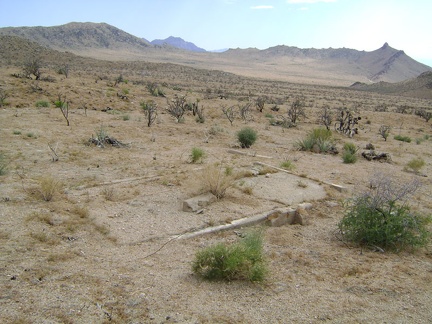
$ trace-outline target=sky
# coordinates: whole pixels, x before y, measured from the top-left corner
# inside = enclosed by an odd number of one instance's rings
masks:
[[[180,37],[206,50],[216,50],[228,48],[253,48],[264,49],[278,45],[295,46],[301,48],[350,48],[359,50],[372,51],[379,48],[386,42],[395,49],[404,50],[407,55],[420,62],[432,66],[432,0],[426,0],[122,0],[0,0],[0,27],[43,26],[54,26],[72,22],[105,22],[133,35],[149,40],[164,39],[170,36]]]

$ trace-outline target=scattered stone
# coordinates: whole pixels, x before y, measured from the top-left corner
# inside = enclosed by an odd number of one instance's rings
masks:
[[[348,190],[347,188],[340,185],[332,184],[330,184],[330,186],[340,192],[347,192]]]
[[[186,212],[196,212],[200,210],[204,207],[208,205],[217,200],[216,196],[210,193],[209,193],[191,198],[184,201],[183,204],[182,210]]]
[[[327,206],[333,208],[333,207],[337,207],[339,205],[338,202],[332,201],[327,201],[326,204]]]
[[[370,150],[375,150],[375,148],[373,144],[372,143],[368,143],[367,145],[366,143],[365,149]]]
[[[391,162],[391,158],[389,153],[376,153],[376,152],[372,150],[370,151],[366,151],[362,152],[362,156],[369,161]]]

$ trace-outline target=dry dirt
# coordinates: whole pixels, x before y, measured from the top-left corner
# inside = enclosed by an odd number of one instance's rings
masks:
[[[116,75],[107,62],[106,71],[73,71],[68,79],[55,76],[57,82],[39,82],[40,92],[34,92],[34,82],[9,76],[16,68],[2,69],[3,87],[9,91],[9,104],[0,110],[1,152],[9,162],[6,175],[0,176],[0,323],[256,323],[430,323],[432,319],[432,245],[414,252],[386,253],[353,247],[340,240],[336,227],[343,214],[342,201],[368,188],[369,181],[375,173],[387,174],[400,183],[417,177],[424,184],[411,203],[413,209],[422,213],[431,213],[432,136],[431,124],[412,114],[394,113],[396,105],[429,106],[431,102],[350,91],[345,89],[305,86],[265,80],[243,79],[236,83],[222,77],[215,86],[212,80],[198,82],[186,73],[171,77],[145,74],[144,80],[164,83],[167,96],[172,98],[175,93],[188,95],[189,100],[200,99],[200,105],[205,107],[206,122],[197,124],[190,113],[181,124],[164,112],[165,98],[151,97],[144,85],[135,83],[139,71],[122,70],[129,83],[114,87],[112,81]],[[182,240],[181,234],[251,216],[295,203],[288,198],[287,183],[291,189],[303,196],[303,201],[310,201],[307,190],[316,186],[321,187],[326,197],[312,201],[308,226],[269,227],[265,225],[264,249],[269,268],[268,278],[262,283],[205,281],[191,273],[191,263],[197,250],[217,242],[233,242],[239,239],[234,230]],[[292,145],[317,125],[315,114],[324,103],[336,108],[344,105],[357,108],[362,120],[360,133],[351,139],[335,133],[339,149],[346,142],[354,142],[362,151],[367,143],[373,143],[378,151],[391,153],[392,163],[369,162],[360,157],[356,164],[343,164],[340,155],[327,155],[296,151]],[[286,129],[269,125],[267,114],[273,113],[267,104],[264,113],[253,110],[254,121],[246,123],[258,131],[258,140],[249,150],[236,147],[236,132],[246,124],[238,119],[231,125],[221,112],[221,105],[243,104],[242,93],[257,95],[263,92],[290,99],[295,94],[304,94],[308,100],[307,118],[294,128]],[[224,197],[197,214],[181,211],[182,201],[201,192],[201,174],[208,165],[218,162],[246,175],[257,167],[253,162],[263,162],[277,166],[288,159],[296,166],[291,177],[265,169],[258,176],[241,178]],[[101,129],[128,146],[120,148],[88,146],[88,140]],[[160,107],[158,122],[148,128],[138,102],[154,98]],[[40,197],[40,182],[50,176],[64,184],[50,202]],[[72,101],[69,128],[59,109],[52,104],[60,91]],[[408,161],[420,155],[426,163],[419,176],[403,170]],[[224,99],[208,96],[210,85],[213,90],[233,88],[238,95]],[[203,163],[189,163],[192,147],[200,147],[207,153]],[[381,124],[393,126],[390,137],[386,142],[377,134]],[[374,112],[373,107],[383,103],[389,104],[390,112]],[[411,144],[394,140],[396,133],[413,138]],[[34,108],[37,100],[51,101],[51,108]],[[348,190],[342,193],[327,186],[327,182],[344,186]],[[48,143],[56,150],[59,160],[53,163]],[[232,147],[250,154],[242,155],[227,153]],[[115,94],[128,92],[129,101],[120,99]],[[82,102],[87,103],[87,110],[79,109]],[[96,79],[104,72],[108,79]],[[108,105],[114,110],[101,112]],[[285,113],[286,105],[281,105],[281,114]]]

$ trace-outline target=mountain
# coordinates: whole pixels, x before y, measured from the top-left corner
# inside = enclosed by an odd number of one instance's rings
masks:
[[[244,76],[286,81],[300,83],[348,86],[358,81],[363,83],[388,82],[399,82],[417,77],[424,72],[432,71],[431,67],[420,63],[408,56],[404,51],[395,49],[386,42],[381,48],[369,52],[346,48],[306,49],[283,45],[276,46],[261,50],[255,48],[239,49],[230,49],[224,52],[208,52],[178,37],[170,37],[164,40],[155,40],[151,42],[127,33],[106,23],[83,23],[73,22],[61,26],[45,27],[12,27],[0,28],[0,35],[18,36],[37,43],[42,46],[60,51],[66,51],[77,55],[112,61],[139,61],[171,63],[198,68],[220,70]]]
[[[206,50],[202,48],[197,47],[196,45],[190,42],[188,42],[179,37],[175,37],[171,36],[165,39],[156,39],[152,41],[151,40],[151,44],[161,46],[167,44],[176,48],[194,52],[206,52]]]
[[[64,25],[49,27],[12,27],[0,28],[0,35],[18,36],[38,43],[43,46],[49,47],[53,49],[67,51],[82,51],[87,52],[93,50],[118,50],[141,51],[153,45],[140,38],[136,37],[106,23],[88,23],[72,22]]]
[[[427,99],[432,99],[432,71],[424,72],[418,76],[410,79],[395,83],[391,83],[382,81],[377,83],[369,84],[358,82],[354,83],[350,88],[363,91],[368,91],[381,93],[388,94],[397,94],[402,96],[406,96],[422,98]]]
[[[238,57],[248,60],[256,60],[264,62],[279,61],[283,64],[283,61],[288,61],[301,63],[310,65],[321,64],[321,66],[341,71],[347,74],[360,75],[367,78],[368,82],[376,82],[380,81],[393,82],[397,82],[418,76],[420,74],[427,71],[432,71],[431,67],[416,61],[407,55],[403,51],[394,49],[386,42],[382,47],[374,51],[369,52],[343,48],[335,49],[331,48],[325,49],[316,49],[312,48],[304,49],[282,45],[273,47],[263,50],[259,50],[255,48],[243,49],[232,49],[222,54],[228,57]]]

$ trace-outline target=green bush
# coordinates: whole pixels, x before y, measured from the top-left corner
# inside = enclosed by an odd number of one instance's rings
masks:
[[[5,154],[4,154],[0,152],[0,176],[5,175],[7,172],[7,168],[8,162],[6,157]]]
[[[282,162],[280,166],[281,168],[289,170],[293,170],[295,167],[295,166],[292,161],[288,160],[286,160]]]
[[[430,234],[426,227],[427,223],[431,220],[430,216],[417,215],[411,212],[409,206],[403,201],[417,190],[419,183],[415,181],[411,183],[399,186],[395,184],[387,177],[378,177],[373,185],[374,189],[364,193],[359,196],[349,200],[346,205],[346,210],[344,216],[338,225],[340,232],[347,240],[355,243],[355,244],[399,251],[409,248],[414,248],[424,246],[428,241]]]
[[[357,157],[356,152],[357,154],[358,148],[352,143],[345,143],[343,149],[343,153],[342,158],[344,163],[351,164],[355,163],[357,161]]]
[[[240,280],[263,281],[267,273],[267,269],[263,254],[263,250],[262,233],[259,231],[247,232],[245,237],[239,242],[229,245],[220,243],[201,250],[196,253],[192,266],[193,272],[209,280]]]
[[[298,150],[305,151],[313,151],[321,153],[332,152],[337,152],[335,146],[332,136],[332,132],[324,128],[316,128],[307,134],[306,138],[302,140],[298,140],[294,145]]]
[[[354,154],[348,151],[344,151],[342,157],[344,163],[349,164],[355,164],[353,163],[357,162],[357,156]]]
[[[254,144],[257,138],[257,132],[253,129],[249,127],[244,127],[246,128],[241,129],[237,134],[238,141],[240,142],[242,148],[248,148]]]
[[[192,163],[196,163],[200,161],[202,162],[203,157],[204,159],[205,154],[204,150],[200,148],[194,147],[191,152],[191,159]]]
[[[405,169],[407,170],[411,170],[415,173],[418,173],[423,166],[425,165],[425,161],[422,158],[418,157],[420,158],[415,158],[409,161],[406,166]]]
[[[407,136],[397,135],[396,136],[395,134],[394,139],[397,140],[409,143],[411,142],[411,138]]]
[[[36,107],[46,107],[46,108],[50,106],[49,102],[44,100],[41,100],[36,102]]]

